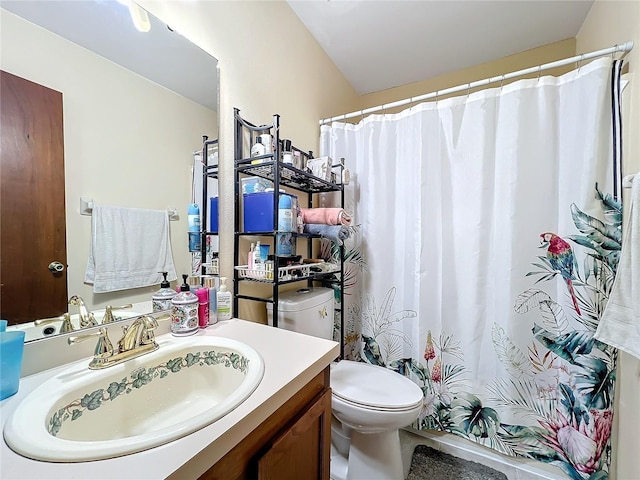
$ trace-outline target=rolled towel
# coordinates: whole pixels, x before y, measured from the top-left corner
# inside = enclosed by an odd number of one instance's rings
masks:
[[[310,224],[309,224],[304,224],[304,232],[310,234],[319,235],[339,245],[342,245],[344,240],[350,237],[350,231],[347,227],[339,225]]]
[[[314,208],[308,209],[302,208],[301,210],[303,223],[306,224],[342,225],[349,226],[352,220],[350,215],[342,208]]]

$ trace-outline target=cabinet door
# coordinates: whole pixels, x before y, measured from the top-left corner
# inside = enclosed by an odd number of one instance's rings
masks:
[[[331,390],[327,389],[311,404],[297,416],[295,420],[272,441],[265,452],[258,460],[258,480],[328,480],[330,464],[331,404]]]

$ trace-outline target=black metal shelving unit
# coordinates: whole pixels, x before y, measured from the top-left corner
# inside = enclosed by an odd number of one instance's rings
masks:
[[[206,253],[208,236],[214,235],[218,235],[218,231],[207,231],[206,227],[208,222],[209,208],[208,185],[208,179],[211,178],[219,179],[219,163],[209,165],[209,154],[210,148],[217,148],[219,139],[208,140],[208,136],[203,136],[201,158],[203,165],[202,172],[203,178],[202,191],[203,189],[201,219],[201,260],[202,264],[200,270],[203,276],[206,272]]]
[[[240,117],[240,109],[234,108],[234,233],[234,265],[238,267],[240,254],[239,247],[241,237],[263,237],[270,238],[275,252],[277,234],[282,232],[277,231],[278,219],[278,207],[280,187],[286,187],[301,192],[307,193],[307,208],[314,208],[314,195],[327,192],[340,192],[342,205],[344,205],[344,189],[342,183],[334,183],[317,177],[306,171],[282,162],[282,149],[280,134],[279,115],[274,115],[272,123],[257,126]],[[344,358],[344,310],[344,247],[340,247],[340,265],[338,271],[315,273],[284,280],[279,279],[280,267],[276,257],[272,279],[264,281],[241,277],[238,270],[234,268],[233,291],[234,312],[238,312],[239,300],[246,300],[273,303],[273,326],[278,327],[278,299],[279,287],[286,284],[306,281],[309,287],[315,282],[326,280],[339,275],[340,307],[335,310],[340,312],[341,358]],[[258,177],[269,180],[273,183],[273,230],[261,232],[241,232],[240,215],[242,196],[241,178],[250,176]],[[249,151],[260,134],[272,134],[274,142],[274,153],[253,157],[244,152]],[[272,284],[272,298],[265,298],[240,293],[240,282],[256,282]],[[321,236],[303,233],[293,233],[294,237],[307,240],[307,257],[312,259],[313,251],[312,240]],[[306,162],[313,157],[313,152],[300,149],[292,145],[291,150],[301,156]]]

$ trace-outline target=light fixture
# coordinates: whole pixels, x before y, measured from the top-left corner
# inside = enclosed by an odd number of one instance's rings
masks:
[[[144,33],[149,32],[151,28],[149,17],[147,11],[131,0],[116,0],[120,3],[128,7],[131,18],[134,25],[137,30]]]

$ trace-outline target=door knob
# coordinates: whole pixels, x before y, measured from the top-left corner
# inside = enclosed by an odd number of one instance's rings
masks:
[[[63,272],[65,268],[65,267],[62,263],[55,261],[53,261],[48,265],[48,269],[54,274]]]

